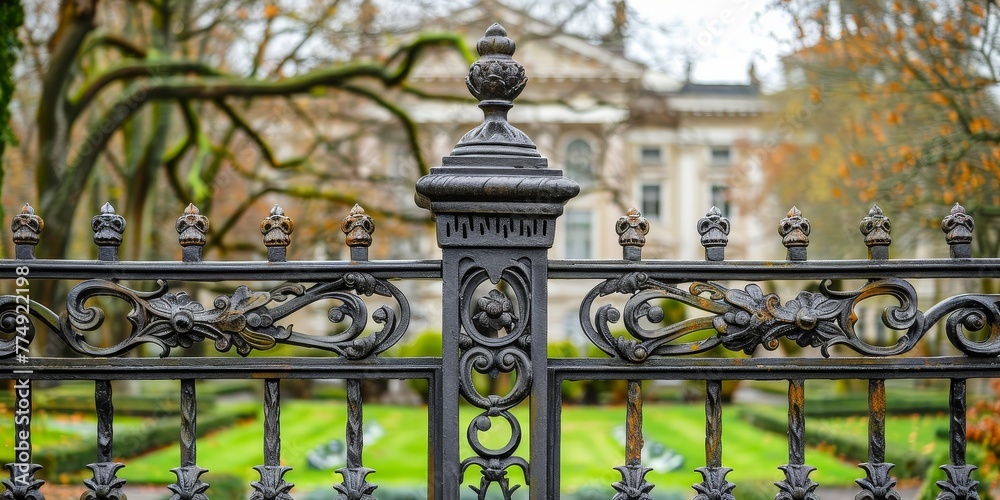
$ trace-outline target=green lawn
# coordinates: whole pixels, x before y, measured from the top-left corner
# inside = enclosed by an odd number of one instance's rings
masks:
[[[900,416],[888,419],[886,427],[886,438],[887,448],[893,448],[903,446],[919,450],[922,454],[933,455],[937,450],[947,449],[948,441],[939,439],[936,433],[940,430],[948,431],[949,422],[948,417],[942,414],[938,415],[921,415],[915,414],[908,416]],[[843,432],[866,436],[868,421],[867,417],[849,417],[840,419],[811,419],[806,424],[810,426],[832,426]]]
[[[613,437],[613,429],[624,422],[624,408],[604,407],[568,407],[563,410],[562,463],[562,481],[570,490],[587,485],[607,486],[621,477],[612,468],[623,462],[623,448]],[[377,470],[370,478],[373,483],[384,485],[411,485],[424,483],[427,469],[426,450],[426,408],[365,405],[365,421],[377,421],[387,432],[379,441],[365,446],[364,464]],[[282,457],[285,464],[295,468],[285,476],[301,491],[329,487],[340,480],[340,476],[328,471],[311,470],[306,463],[306,453],[320,444],[335,438],[344,439],[345,405],[335,402],[291,401],[282,405]],[[688,489],[702,478],[692,470],[704,464],[704,409],[702,405],[646,405],[644,427],[648,439],[661,441],[685,456],[683,471],[661,474],[652,471],[647,477],[661,489]],[[728,478],[734,482],[771,482],[783,478],[777,466],[787,462],[786,436],[763,432],[736,418],[726,418],[724,430],[724,465],[735,469]],[[212,474],[234,474],[248,481],[258,478],[252,467],[262,462],[262,429],[259,421],[239,425],[199,440],[199,465],[211,470],[204,478],[210,483]],[[179,453],[176,446],[130,460],[120,476],[134,483],[171,483],[175,478],[168,470],[178,465]],[[809,457],[809,463],[820,469],[811,476],[824,485],[849,485],[863,473],[854,465],[814,451]],[[501,419],[482,439],[497,444],[507,439],[509,431]],[[462,418],[467,423],[477,412],[471,408],[462,408]],[[524,426],[528,425],[526,410],[516,414]],[[463,443],[462,456],[471,456],[471,450]],[[519,472],[514,472],[511,481],[523,482]],[[472,469],[470,479],[478,477],[478,471]]]
[[[562,413],[562,482],[570,491],[585,486],[605,487],[621,478],[613,468],[623,462],[623,446],[615,439],[614,429],[624,423],[624,408],[567,406]],[[365,444],[364,464],[378,471],[369,477],[373,483],[388,486],[411,486],[425,483],[427,471],[427,408],[365,405],[365,422],[377,422],[386,432],[379,440]],[[295,469],[286,475],[299,492],[327,488],[340,481],[339,474],[308,468],[306,454],[324,442],[343,438],[347,412],[344,403],[336,400],[314,401],[292,400],[282,404],[282,459]],[[686,457],[682,470],[668,473],[649,472],[647,478],[661,490],[687,490],[702,479],[692,470],[704,464],[704,406],[700,404],[646,404],[644,411],[644,429],[647,441],[660,441]],[[727,406],[724,412],[724,465],[735,470],[727,478],[737,484],[769,483],[783,478],[777,466],[787,462],[786,435],[761,431],[737,416],[737,407]],[[220,474],[235,475],[248,482],[258,478],[252,467],[263,463],[261,416],[198,440],[199,465],[211,471],[203,477],[209,483]],[[97,437],[93,414],[41,414],[32,421],[32,436],[36,450]],[[947,418],[939,416],[892,417],[886,425],[888,446],[905,445],[929,454],[947,445],[936,437],[936,431],[947,426]],[[133,484],[168,484],[176,480],[170,469],[179,466],[179,449],[174,445],[126,461],[129,465],[118,474]],[[851,486],[863,473],[854,463],[811,448],[807,453],[807,463],[818,468],[810,477],[824,486]],[[807,426],[830,426],[841,432],[865,436],[867,419],[854,417],[843,419],[809,419]],[[493,428],[482,436],[484,442],[500,446],[510,434],[502,419],[496,419]],[[0,441],[8,450],[12,445],[12,415],[0,409]],[[148,425],[146,418],[118,416],[115,420],[116,431]],[[463,429],[478,412],[472,407],[462,407]],[[524,408],[515,412],[527,434],[528,416]],[[517,468],[511,474],[513,483],[524,482]],[[472,456],[471,449],[463,442],[461,455]],[[478,469],[471,469],[468,482],[478,479]],[[527,435],[521,448],[526,453]]]
[[[94,414],[77,413],[71,414],[57,413],[35,412],[31,424],[31,436],[33,447],[37,449],[71,443],[83,439],[96,439],[96,418]],[[14,415],[10,409],[0,406],[0,445],[6,450],[10,450],[14,445],[14,434],[13,427]],[[127,428],[138,428],[146,423],[147,419],[136,417],[117,416],[114,423],[115,431],[121,431]]]

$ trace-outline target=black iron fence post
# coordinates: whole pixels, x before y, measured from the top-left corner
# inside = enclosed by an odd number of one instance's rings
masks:
[[[523,67],[511,58],[516,46],[499,24],[492,25],[477,45],[481,59],[472,65],[466,83],[484,111],[485,121],[465,135],[443,163],[417,182],[417,204],[434,212],[438,243],[442,250],[443,300],[443,401],[444,427],[441,438],[445,444],[442,467],[445,489],[435,497],[457,500],[462,477],[472,465],[481,471],[480,481],[470,481],[481,499],[491,486],[506,498],[521,485],[512,484],[508,473],[514,466],[524,469],[532,498],[548,498],[546,465],[548,417],[546,322],[548,249],[553,245],[556,218],[562,213],[565,202],[580,192],[578,184],[550,168],[527,135],[507,123],[507,112],[526,82]],[[459,433],[458,394],[483,411],[468,425],[467,438],[475,455],[461,460],[458,444]],[[496,377],[505,372],[514,383],[499,394],[483,394],[471,383],[474,371]],[[521,437],[520,424],[510,410],[528,398],[530,406],[531,450],[526,457],[519,448]],[[507,445],[495,449],[480,443],[477,435],[503,420],[512,433]]]

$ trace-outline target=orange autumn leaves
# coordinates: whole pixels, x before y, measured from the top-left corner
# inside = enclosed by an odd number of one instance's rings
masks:
[[[970,206],[1000,205],[1000,133],[997,129],[998,102],[987,90],[998,85],[993,55],[1000,42],[990,28],[1000,22],[996,4],[971,2],[928,2],[917,0],[875,1],[852,5],[840,3],[842,10],[836,20],[822,4],[787,2],[786,7],[799,30],[800,50],[786,60],[804,76],[804,98],[813,103],[824,101],[824,107],[808,125],[814,143],[798,146],[798,154],[786,154],[783,160],[807,164],[832,196],[848,202],[891,201],[902,208],[959,201]],[[779,170],[798,168],[784,164]]]

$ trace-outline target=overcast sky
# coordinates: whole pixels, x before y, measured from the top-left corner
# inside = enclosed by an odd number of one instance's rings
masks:
[[[767,0],[628,0],[628,7],[638,13],[639,33],[633,32],[628,49],[630,55],[676,76],[683,76],[685,59],[693,60],[693,80],[705,82],[748,82],[747,68],[753,60],[758,76],[766,82],[776,83],[780,56],[788,50],[779,40],[788,37],[787,25],[779,14],[766,10]]]

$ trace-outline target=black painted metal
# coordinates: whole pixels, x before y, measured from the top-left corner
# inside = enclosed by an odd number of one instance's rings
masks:
[[[3,500],[45,500],[40,490],[45,481],[35,478],[35,474],[41,469],[40,465],[32,463],[31,419],[33,414],[32,399],[32,381],[22,369],[15,377],[14,392],[14,454],[12,462],[4,465],[10,474],[10,478],[2,481],[5,488],[2,496]]]
[[[950,464],[943,465],[939,468],[945,471],[948,479],[936,483],[942,490],[942,494],[939,498],[949,498],[975,500],[980,498],[977,491],[978,481],[972,479],[972,473],[978,467],[966,463],[966,438],[967,384],[965,379],[951,379],[949,392],[950,422],[949,430],[950,440],[949,454]],[[957,212],[953,208],[952,215]]]
[[[866,473],[866,478],[855,480],[863,489],[855,496],[856,500],[900,500],[900,495],[895,489],[897,481],[890,473],[895,464],[885,462],[885,449],[886,445],[885,434],[886,403],[885,379],[869,379],[868,448],[868,461],[859,465]]]
[[[503,28],[494,23],[476,46],[481,57],[472,67],[466,83],[484,111],[484,122],[464,136],[448,158],[417,182],[417,204],[435,213],[438,243],[442,250],[443,308],[443,372],[456,375],[456,381],[446,376],[443,395],[445,488],[440,498],[458,499],[460,478],[472,467],[480,469],[479,481],[469,485],[482,500],[492,488],[507,500],[522,484],[512,484],[507,472],[515,466],[525,471],[531,498],[548,498],[557,493],[549,491],[548,435],[549,424],[547,376],[547,249],[553,245],[556,219],[562,212],[564,203],[580,191],[577,183],[550,169],[527,136],[507,122],[507,112],[526,82],[523,67],[511,58],[516,47]],[[458,394],[483,411],[467,427],[467,440],[476,455],[463,459],[459,470],[452,465],[458,461]],[[508,394],[481,394],[472,382],[473,372],[486,373],[495,378],[505,372],[517,381]],[[531,448],[526,459],[520,447],[521,426],[510,410],[527,399],[530,406]],[[483,444],[477,436],[499,420],[510,429],[510,440],[498,449]],[[481,297],[477,290],[489,282],[494,288]]]
[[[294,224],[276,205],[260,225],[268,262],[212,262],[201,259],[210,222],[191,204],[175,222],[182,262],[118,262],[126,221],[107,203],[92,221],[98,261],[35,260],[34,251],[45,223],[28,204],[11,221],[16,259],[0,261],[0,279],[15,283],[16,294],[0,297],[0,378],[15,381],[15,451],[2,499],[41,499],[39,467],[31,462],[31,387],[39,380],[94,380],[99,446],[84,500],[123,499],[113,452],[111,380],[180,380],[181,455],[172,499],[206,500],[210,491],[196,462],[196,381],[214,379],[264,379],[263,465],[256,466],[260,479],[252,482],[252,500],[291,500],[290,467],[280,465],[280,383],[287,379],[346,379],[348,461],[335,488],[340,498],[372,500],[375,490],[363,461],[361,381],[369,379],[426,379],[429,385],[427,497],[458,500],[463,482],[483,498],[491,491],[507,499],[520,487],[537,499],[559,498],[562,385],[566,380],[628,380],[625,458],[612,485],[616,500],[645,500],[653,497],[642,461],[642,380],[700,380],[706,383],[706,457],[695,499],[731,500],[738,496],[722,459],[722,382],[726,380],[788,380],[788,464],[777,465],[786,477],[774,485],[777,500],[816,500],[817,483],[811,480],[805,445],[805,385],[814,379],[862,379],[870,383],[870,453],[857,499],[898,499],[890,463],[885,463],[886,379],[950,379],[951,448],[940,498],[976,498],[975,465],[966,463],[966,379],[1000,377],[1000,295],[961,294],[921,307],[913,279],[1000,277],[1000,259],[971,259],[973,219],[957,204],[941,222],[951,259],[889,260],[891,220],[875,205],[859,225],[870,260],[807,261],[811,223],[794,206],[777,226],[786,261],[725,261],[731,223],[715,208],[695,225],[705,249],[705,262],[642,261],[642,250],[650,225],[634,208],[615,223],[623,259],[602,261],[547,260],[564,203],[579,192],[579,185],[548,165],[528,136],[507,122],[507,113],[527,79],[513,56],[515,44],[498,24],[476,45],[482,58],[471,67],[467,82],[484,113],[484,122],[463,137],[442,164],[416,183],[417,203],[433,213],[442,260],[368,262],[376,224],[358,205],[341,222],[352,260],[335,262],[286,262]],[[547,357],[548,280],[598,280],[602,283],[580,296],[580,322],[587,337],[608,357],[559,359]],[[442,280],[442,358],[380,358],[408,332],[411,304],[394,279]],[[876,296],[896,302],[883,313],[882,324],[899,333],[889,345],[873,344],[854,328],[859,316],[872,313],[859,305]],[[338,303],[325,311],[336,332],[293,330],[289,315],[331,300]],[[690,355],[776,348],[783,338],[805,347],[803,357],[738,359]],[[25,296],[28,280],[72,282],[64,304],[40,304]],[[913,356],[926,336],[940,327],[957,356]],[[87,340],[107,320],[131,326],[130,333],[107,347]],[[50,357],[31,345],[39,327],[74,353],[74,357]],[[483,392],[471,382],[475,372],[514,380],[508,393]],[[222,282],[227,292],[209,300],[177,290],[187,283]],[[242,356],[170,357],[177,352],[209,340],[217,351],[234,350]],[[673,300],[705,314],[668,325],[662,302]],[[264,357],[259,354],[281,344],[305,347],[323,356]],[[497,424],[510,430],[510,440],[501,447],[488,446],[479,436]],[[482,411],[463,429],[458,415],[461,397]],[[530,407],[527,427],[510,411],[521,404]],[[105,317],[121,308],[103,308],[106,300],[125,304],[129,313]],[[848,278],[864,282],[857,289],[842,289],[834,283]],[[764,291],[791,287],[804,291],[785,297]],[[160,348],[160,357],[141,357],[146,344]],[[965,332],[985,329],[991,337],[974,341]],[[509,474],[514,468],[525,471],[524,485]],[[459,442],[468,442],[473,455],[461,457]],[[520,445],[525,432],[531,436],[530,448]]]
[[[180,384],[180,407],[181,411],[180,424],[180,466],[171,470],[177,477],[176,483],[167,486],[173,493],[170,500],[207,500],[206,492],[210,484],[204,482],[199,478],[208,470],[197,466],[197,407],[195,379],[181,379]]]
[[[112,450],[113,438],[113,419],[114,411],[112,399],[112,390],[111,381],[105,380],[95,381],[95,406],[97,419],[98,433],[98,461],[103,462],[111,461],[113,454]]]
[[[284,475],[293,468],[280,465],[280,379],[270,378],[264,380],[264,465],[254,466],[261,479],[250,483],[254,490],[249,499],[253,500],[291,500],[290,490],[295,484],[284,481]]]
[[[97,418],[98,462],[87,465],[93,473],[93,478],[83,481],[89,490],[82,495],[82,500],[124,500],[124,495],[121,489],[125,484],[125,480],[117,477],[117,471],[124,467],[123,463],[112,462],[113,454],[113,424],[114,410],[112,398],[112,386],[110,380],[96,380],[95,385],[95,407]]]
[[[621,480],[612,484],[616,492],[612,500],[652,500],[650,493],[654,485],[645,480],[645,475],[653,469],[641,465],[641,454],[643,446],[642,421],[642,398],[640,381],[630,380],[628,383],[626,409],[626,428],[625,465],[614,468],[623,476]]]
[[[785,480],[774,484],[780,489],[774,500],[818,500],[815,490],[819,485],[808,477],[817,468],[805,465],[805,415],[804,411],[805,401],[805,382],[801,379],[791,379],[788,385],[788,441],[789,459],[788,463],[779,467],[785,475]]]
[[[343,483],[333,486],[338,492],[337,500],[374,500],[373,493],[377,486],[367,481],[367,476],[375,471],[362,465],[363,435],[363,424],[361,386],[360,380],[352,379],[347,381],[348,420],[346,430],[347,455],[346,466],[336,471],[343,476]]]

